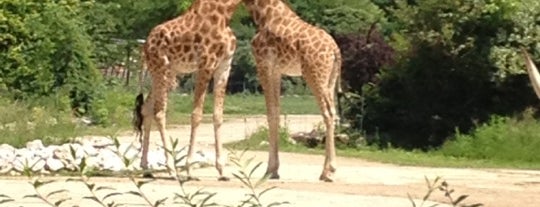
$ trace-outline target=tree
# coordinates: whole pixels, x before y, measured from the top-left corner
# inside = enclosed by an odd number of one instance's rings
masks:
[[[341,50],[343,60],[342,65],[341,79],[343,83],[341,84],[346,92],[343,98],[345,98],[345,111],[341,112],[345,119],[351,121],[354,128],[363,131],[364,110],[365,102],[363,96],[364,88],[369,84],[378,84],[377,78],[382,68],[386,66],[390,66],[394,61],[395,51],[386,42],[383,37],[376,28],[376,24],[373,24],[371,28],[365,33],[361,33],[339,34],[334,37]],[[353,96],[350,94],[356,94]]]
[[[536,102],[526,76],[522,75],[524,66],[522,59],[518,58],[516,52],[520,45],[531,45],[534,38],[538,43],[538,24],[528,24],[539,15],[538,3],[507,0],[475,1],[426,0],[409,4],[404,1],[396,1],[397,8],[392,10],[393,20],[397,21],[398,31],[393,37],[401,37],[399,45],[407,47],[402,52],[399,62],[391,69],[383,71],[379,86],[368,91],[366,98],[367,105],[366,126],[372,133],[378,133],[379,141],[383,143],[389,142],[397,146],[426,148],[439,146],[457,130],[466,132],[479,123],[486,121],[493,114],[509,115],[520,111]],[[521,18],[528,19],[528,23],[523,24]]]
[[[370,25],[377,22],[384,25],[386,22],[383,11],[369,0],[337,0],[333,1],[325,0],[291,0],[291,5],[296,12],[305,20],[317,26],[319,26],[331,33],[335,34],[344,33],[349,33],[361,31],[367,31]]]
[[[87,109],[93,92],[99,82],[99,74],[92,59],[94,48],[93,39],[87,32],[89,28],[82,11],[92,9],[95,5],[89,2],[72,1],[57,3],[53,1],[36,1],[24,2],[12,0],[0,2],[1,11],[0,18],[0,28],[3,30],[0,37],[0,61],[2,65],[0,69],[0,82],[6,90],[16,98],[26,98],[34,96],[49,95],[62,88],[70,92],[74,108]]]

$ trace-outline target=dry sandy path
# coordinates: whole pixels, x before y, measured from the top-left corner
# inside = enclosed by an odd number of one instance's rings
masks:
[[[540,206],[540,171],[507,170],[503,169],[470,169],[411,167],[377,163],[358,159],[339,157],[335,183],[322,183],[317,180],[323,161],[323,156],[286,153],[281,153],[281,180],[268,182],[265,186],[275,186],[279,187],[268,193],[265,201],[289,201],[291,206],[304,206],[308,207],[323,206],[355,207],[360,206],[394,207],[401,206],[407,207],[411,205],[407,198],[407,193],[420,200],[426,191],[424,176],[431,178],[441,176],[456,190],[456,194],[470,194],[469,203],[481,202],[488,206]],[[202,187],[208,191],[217,192],[216,202],[224,204],[238,204],[248,190],[241,185],[239,181],[223,182],[216,181],[217,173],[213,168],[195,169],[194,174],[200,177],[203,181],[187,183],[187,191],[193,191]],[[32,194],[33,190],[24,178],[7,177],[0,180],[0,194],[6,194],[16,199],[17,204],[11,203],[3,206],[45,206],[36,199],[23,198],[24,195]],[[228,120],[223,126],[223,137],[227,142],[244,139],[249,133],[266,124],[264,116]],[[65,206],[97,206],[96,204],[81,198],[89,195],[80,183],[58,182],[44,188],[44,193],[62,188],[69,189],[69,194],[60,196],[68,196],[72,198]],[[174,192],[180,192],[174,181],[160,179],[144,187],[144,191],[153,199],[172,197]],[[289,131],[308,131],[321,121],[320,116],[287,116]],[[94,182],[101,186],[111,186],[123,192],[135,189],[128,179],[120,178],[94,178]],[[203,150],[211,149],[213,141],[212,124],[201,124],[197,144]],[[189,136],[189,126],[176,126],[169,129],[171,137],[179,137],[182,143],[186,143]],[[131,206],[145,206],[143,200],[133,196],[115,197],[118,202]],[[255,161],[266,162],[267,152],[248,152],[247,157],[255,157]],[[440,192],[435,192],[432,201],[437,203],[446,201]],[[132,142],[133,136],[129,134],[120,137],[122,142]],[[225,172],[230,176],[235,169],[229,165]],[[262,175],[265,167],[264,163],[255,174]],[[158,135],[156,131],[152,135],[154,142],[158,141]],[[51,179],[62,180],[67,179],[58,177]]]

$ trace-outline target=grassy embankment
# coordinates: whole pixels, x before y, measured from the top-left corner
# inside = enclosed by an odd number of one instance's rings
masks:
[[[364,146],[355,148],[339,146],[338,154],[342,156],[357,157],[375,161],[406,165],[414,165],[444,167],[468,167],[540,169],[540,122],[528,115],[524,115],[520,118],[494,118],[491,122],[478,127],[475,131],[468,134],[460,133],[440,148],[426,152],[420,151],[408,151],[394,148],[390,148],[382,150],[376,147]],[[27,141],[35,139],[42,139],[46,144],[67,142],[73,137],[84,135],[108,135],[113,136],[118,132],[130,130],[131,110],[135,94],[117,89],[105,93],[106,122],[105,126],[86,126],[75,122],[70,110],[65,110],[69,105],[69,101],[64,98],[52,97],[44,98],[31,102],[15,102],[0,98],[0,143],[6,143],[22,147]],[[265,113],[264,98],[260,95],[229,95],[226,99],[225,114],[227,119],[232,117]],[[189,115],[191,111],[191,96],[184,96],[177,94],[171,94],[168,113],[168,124],[189,124]],[[282,101],[283,114],[317,114],[318,110],[313,98],[309,96],[285,96]],[[232,143],[227,146],[239,149],[267,150],[259,144],[267,138],[267,129],[261,129],[249,139],[239,143]],[[319,148],[311,149],[297,145],[293,145],[286,142],[287,130],[282,130],[281,151],[322,154],[323,150]],[[213,102],[210,94],[204,107],[206,114],[211,114]],[[211,121],[211,115],[207,115],[203,121]]]

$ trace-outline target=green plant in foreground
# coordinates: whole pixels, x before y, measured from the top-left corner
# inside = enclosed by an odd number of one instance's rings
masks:
[[[72,199],[70,198],[64,198],[53,201],[51,197],[59,194],[69,192],[65,189],[63,189],[50,192],[47,194],[43,194],[39,189],[44,186],[51,183],[55,182],[54,180],[44,181],[40,181],[39,179],[35,179],[34,181],[30,183],[32,186],[35,192],[35,194],[27,195],[23,197],[26,198],[35,198],[39,199],[45,203],[49,206],[55,207],[59,207],[60,205],[66,201]]]
[[[1,204],[7,203],[11,202],[13,202],[16,201],[12,198],[6,195],[2,194],[0,194],[0,200],[1,198],[0,203]]]
[[[201,188],[193,192],[186,190],[186,183],[192,179],[181,175],[183,171],[178,168],[166,166],[169,171],[180,187],[180,191],[174,193],[174,204],[179,204],[179,206],[198,207],[223,206],[238,207],[267,207],[288,204],[288,202],[274,202],[267,205],[264,205],[260,198],[275,187],[271,187],[260,190],[257,189],[267,181],[268,177],[263,177],[258,179],[254,179],[254,172],[261,166],[262,162],[252,166],[253,158],[248,159],[244,161],[243,158],[245,151],[241,153],[231,151],[233,164],[240,169],[236,173],[232,174],[250,191],[245,195],[248,196],[237,205],[228,205],[218,204],[212,201],[212,200],[218,193],[205,191]],[[119,192],[116,188],[105,186],[99,186],[90,181],[94,170],[86,165],[86,158],[83,158],[79,164],[75,167],[79,176],[78,178],[69,178],[65,182],[80,182],[89,190],[90,196],[84,196],[83,199],[90,200],[104,207],[116,207],[124,205],[116,202],[113,198],[119,196],[130,195],[134,195],[143,199],[147,205],[152,207],[165,206],[170,197],[163,197],[153,201],[143,190],[144,186],[155,180],[135,178],[136,173],[128,173],[129,179],[134,185],[136,189],[125,192]],[[38,178],[33,179],[35,175],[28,165],[25,174],[32,180],[31,184],[35,192],[34,194],[24,196],[24,198],[36,198],[42,201],[48,206],[59,207],[67,201],[73,199],[68,195],[58,197],[62,194],[70,192],[66,189],[54,190],[47,193],[42,191],[42,187],[59,181],[54,180],[42,181]],[[175,165],[185,160],[186,155],[178,157],[178,146],[178,140],[171,140],[172,148],[166,150],[174,159]],[[120,152],[120,145],[118,140],[114,139],[115,152],[121,157],[126,167],[130,166],[135,158],[126,157],[127,152]],[[0,195],[0,204],[13,202],[15,200],[6,195]],[[76,156],[76,151],[72,146],[69,151],[74,160]]]
[[[105,186],[98,186],[94,183],[90,182],[90,177],[88,176],[91,171],[88,167],[86,163],[86,158],[83,158],[80,164],[76,167],[81,178],[75,179],[67,179],[67,182],[82,182],[91,194],[91,196],[86,196],[82,198],[85,199],[92,200],[104,207],[114,207],[121,206],[113,201],[107,202],[108,199],[114,196],[122,195],[121,193],[115,192],[117,190],[113,188]],[[76,150],[72,147],[70,147],[70,154],[73,161],[76,157]],[[102,197],[98,197],[98,192],[105,191],[112,191],[112,192]]]
[[[436,177],[431,183],[427,177],[425,177],[425,179],[428,190],[422,199],[422,201],[419,206],[415,203],[410,194],[406,194],[411,202],[413,207],[423,207],[425,203],[431,196],[436,190],[442,191],[443,192],[445,197],[449,200],[450,204],[454,207],[479,207],[484,205],[480,203],[478,203],[469,205],[465,204],[462,204],[465,199],[468,198],[468,195],[461,195],[456,199],[455,200],[453,196],[452,198],[452,193],[455,193],[454,189],[450,188],[448,183],[445,181],[441,181],[441,177]],[[429,207],[434,207],[440,205],[438,204],[434,204]]]
[[[175,166],[174,169],[168,169],[169,171],[172,170],[180,188],[182,192],[178,193],[175,193],[175,197],[174,200],[180,200],[175,202],[175,204],[180,204],[185,206],[194,207],[200,207],[219,206],[215,202],[211,202],[212,198],[218,193],[215,193],[205,191],[201,188],[190,194],[185,188],[185,183],[193,179],[189,177],[185,178],[181,178],[180,174],[183,170],[179,171]],[[174,165],[183,162],[187,156],[187,154],[177,158],[178,154],[178,139],[171,139],[172,147],[170,150],[166,149],[167,153],[174,159]],[[186,163],[186,168],[189,167],[193,163]],[[185,147],[180,150],[179,151],[185,150]],[[169,166],[166,167],[169,168]]]
[[[263,189],[262,191],[258,192],[257,189],[269,179],[268,174],[254,182],[253,173],[262,165],[262,162],[257,163],[257,164],[251,168],[254,157],[250,158],[243,162],[243,157],[246,151],[244,151],[239,154],[235,151],[231,151],[231,160],[235,166],[239,168],[238,172],[233,174],[237,179],[241,181],[244,187],[248,188],[250,192],[246,194],[247,198],[238,205],[238,207],[242,207],[246,206],[251,207],[264,207],[261,199],[264,194],[276,188],[275,186]],[[289,204],[289,202],[274,202],[267,205],[265,205],[269,207],[273,206],[277,206],[285,204]]]

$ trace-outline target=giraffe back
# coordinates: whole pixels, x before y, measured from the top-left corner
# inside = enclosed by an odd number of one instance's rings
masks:
[[[194,2],[190,8],[182,15],[159,25],[152,29],[148,37],[144,53],[145,61],[148,66],[148,70],[152,73],[157,73],[158,68],[169,65],[172,70],[178,73],[190,73],[196,71],[200,66],[202,62],[218,62],[228,58],[233,54],[236,48],[236,39],[230,27],[228,26],[233,13],[240,0],[199,0]]]

